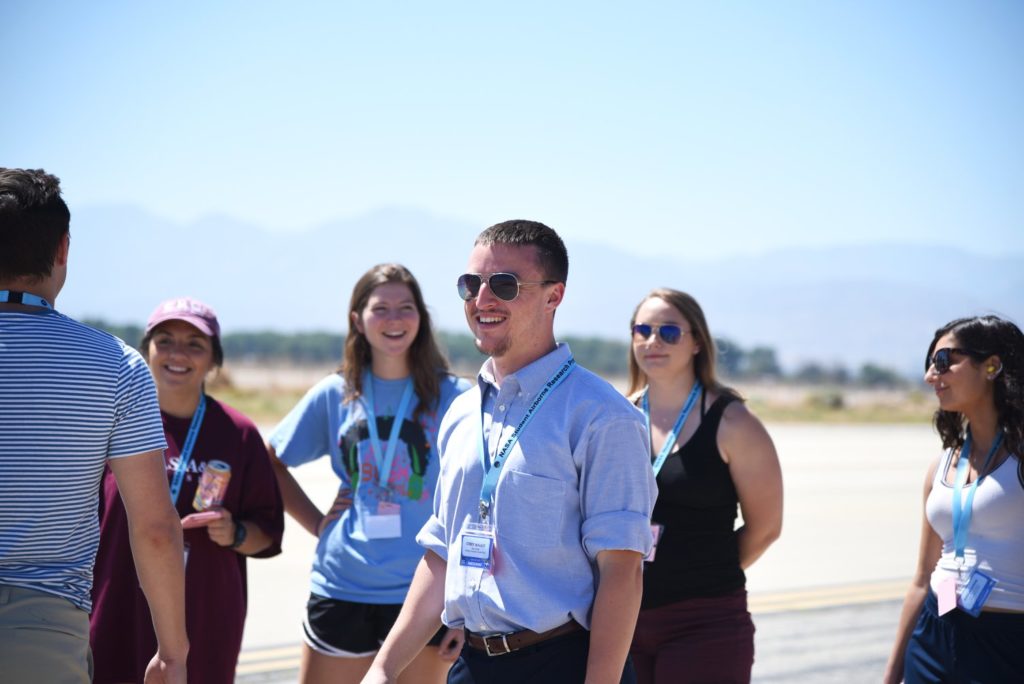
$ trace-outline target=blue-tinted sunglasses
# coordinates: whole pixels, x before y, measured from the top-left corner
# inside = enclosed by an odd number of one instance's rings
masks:
[[[661,340],[667,344],[673,345],[679,342],[681,338],[687,331],[682,330],[680,326],[672,324],[658,325],[653,325],[642,323],[637,323],[632,326],[632,331],[634,336],[638,336],[645,340],[649,339],[652,333],[656,333]]]

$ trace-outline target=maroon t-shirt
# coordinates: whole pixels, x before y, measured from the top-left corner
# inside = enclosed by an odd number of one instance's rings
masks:
[[[148,606],[138,581],[130,547],[126,513],[109,466],[104,475],[100,500],[100,544],[95,566],[90,636],[95,668],[94,682],[142,682],[146,666],[156,652],[156,641]],[[186,570],[186,623],[190,646],[187,664],[189,683],[227,684],[233,682],[244,626],[247,593],[245,556],[228,547],[221,547],[209,539],[206,527],[183,530],[188,552]],[[284,524],[283,507],[270,460],[256,426],[240,413],[207,397],[207,408],[176,506],[181,517],[195,512],[192,503],[200,477],[208,461],[217,460],[230,464],[231,474],[223,504],[234,518],[257,524],[274,542],[255,556],[268,557],[279,553]],[[169,483],[192,420],[161,414],[169,449],[164,453]]]

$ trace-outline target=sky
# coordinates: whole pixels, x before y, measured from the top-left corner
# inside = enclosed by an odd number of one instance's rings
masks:
[[[485,226],[510,218],[537,218],[556,228],[567,239],[602,243],[639,254],[711,259],[784,247],[899,242],[957,245],[985,255],[1024,253],[1024,4],[1017,2],[596,2],[196,2],[157,3],[6,0],[1,3],[0,166],[44,168],[60,177],[70,206],[132,205],[179,223],[223,215],[280,231],[294,231],[388,207],[408,207]]]

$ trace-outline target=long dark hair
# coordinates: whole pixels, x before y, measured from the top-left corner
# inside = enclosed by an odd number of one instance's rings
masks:
[[[937,330],[928,349],[925,369],[927,373],[938,340],[950,333],[973,363],[977,364],[994,355],[999,357],[1003,369],[993,378],[993,393],[998,422],[1004,432],[1005,446],[1010,453],[1024,459],[1024,334],[1014,323],[994,315],[955,319]],[[964,442],[966,426],[964,416],[958,412],[938,409],[934,416],[934,424],[945,448],[961,448]]]
[[[707,390],[740,398],[736,391],[724,385],[718,380],[716,372],[716,347],[700,305],[691,295],[671,288],[657,288],[648,293],[635,308],[630,320],[630,330],[635,323],[638,311],[644,303],[653,298],[659,298],[675,308],[683,317],[689,325],[694,341],[700,348],[693,361],[696,377]],[[648,384],[647,376],[640,368],[630,348],[628,365],[629,371],[629,387],[627,395],[632,395]]]
[[[400,283],[406,285],[412,294],[420,319],[419,329],[408,351],[410,371],[413,379],[414,389],[419,401],[413,415],[418,417],[425,411],[436,405],[440,395],[440,376],[446,373],[449,367],[435,340],[430,317],[417,281],[410,271],[400,264],[389,263],[375,265],[359,279],[353,289],[349,307],[350,314],[361,315],[372,293],[378,286],[388,283]],[[363,395],[363,374],[372,367],[372,349],[364,334],[351,324],[350,316],[349,332],[346,338],[342,364],[339,372],[344,376],[346,387],[345,402],[351,401]]]

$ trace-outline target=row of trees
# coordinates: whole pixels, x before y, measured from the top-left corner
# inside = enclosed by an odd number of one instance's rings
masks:
[[[840,365],[827,366],[811,362],[803,364],[791,373],[784,373],[773,348],[759,345],[746,350],[731,340],[722,338],[717,339],[719,372],[729,379],[795,381],[809,384],[832,385],[858,385],[872,387],[893,387],[905,385],[908,381],[895,371],[870,363],[852,371]],[[286,363],[312,365],[337,364],[341,359],[345,337],[341,334],[321,332],[287,333],[265,331],[229,333],[222,338],[225,356],[229,360],[259,363]],[[582,365],[604,376],[620,376],[626,374],[629,345],[623,342],[590,337],[566,337],[566,341]],[[455,368],[465,372],[473,372],[482,362],[483,358],[476,348],[470,334],[439,332],[438,339]],[[93,320],[86,323],[113,333],[131,344],[138,344],[143,332],[141,327],[133,325],[112,325],[100,320]]]

